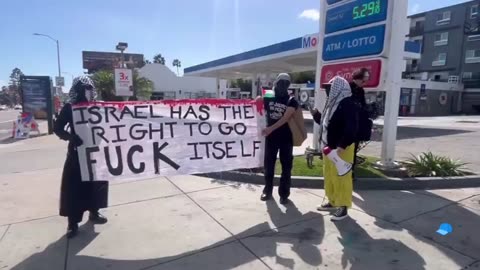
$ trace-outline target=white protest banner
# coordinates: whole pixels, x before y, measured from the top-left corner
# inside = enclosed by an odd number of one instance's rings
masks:
[[[223,171],[236,169],[262,167],[263,160],[264,139],[261,135],[261,129],[266,125],[263,113],[263,104],[259,104],[254,101],[246,100],[206,99],[202,100],[183,100],[136,102],[97,102],[72,107],[75,132],[83,141],[83,145],[77,148],[83,181],[144,179],[158,176],[181,175]]]

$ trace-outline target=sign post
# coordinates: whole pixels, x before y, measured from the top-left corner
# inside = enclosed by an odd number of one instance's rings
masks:
[[[65,82],[64,77],[58,76],[56,77],[55,78],[56,86],[59,87],[63,87],[65,86]]]
[[[399,108],[401,85],[402,80],[401,75],[403,70],[402,63],[403,59],[402,55],[405,38],[406,29],[407,25],[405,20],[408,8],[408,1],[391,1],[391,5],[393,5],[392,19],[391,24],[396,26],[395,31],[391,31],[391,35],[388,68],[389,74],[387,79],[385,88],[386,94],[383,135],[381,157],[381,165],[387,168],[392,168],[396,166],[394,162],[395,154],[395,149],[397,134],[397,128]]]
[[[52,86],[52,82],[49,76],[21,76],[20,86],[22,95],[22,105],[24,113],[30,113],[36,119],[46,119],[48,122],[48,134],[53,134],[53,107]]]
[[[321,72],[323,64],[323,51],[324,43],[325,33],[324,29],[326,18],[325,13],[326,15],[327,1],[329,5],[338,2],[342,0],[320,0],[320,16],[319,20],[320,26],[319,38],[318,43],[316,71],[315,81],[320,83],[321,79]],[[314,102],[315,106],[319,111],[323,111],[325,104],[327,96],[325,91],[321,91],[321,84],[316,82],[315,87],[315,93]],[[320,149],[319,140],[320,126],[315,123],[314,126],[314,135],[313,137],[312,148],[317,151]]]
[[[129,97],[130,97],[134,95],[133,90],[133,77],[132,70],[130,69],[119,68],[115,69],[115,90],[116,96]]]
[[[325,91],[321,91],[321,84],[326,82],[335,76],[342,76],[348,80],[354,71],[363,67],[370,69],[371,80],[364,88],[387,92],[382,150],[382,158],[381,165],[387,167],[394,167],[394,161],[400,91],[404,46],[406,29],[407,1],[381,0],[358,0],[354,1],[338,0],[320,0],[320,31],[318,47],[323,49],[318,51],[316,83],[315,107],[321,110],[325,107],[326,95]],[[318,150],[319,128],[316,124],[313,144],[315,149]]]

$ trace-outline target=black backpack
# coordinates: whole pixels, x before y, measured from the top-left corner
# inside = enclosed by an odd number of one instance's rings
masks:
[[[369,112],[363,108],[362,107],[359,111],[359,120],[357,133],[356,140],[358,142],[362,142],[369,141],[371,140],[373,124],[373,120],[369,118]]]

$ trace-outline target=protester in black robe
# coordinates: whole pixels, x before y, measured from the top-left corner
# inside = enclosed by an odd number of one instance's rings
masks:
[[[60,199],[60,215],[68,218],[68,225],[67,238],[73,238],[78,233],[78,223],[82,221],[83,215],[85,211],[90,211],[89,220],[96,224],[103,224],[107,222],[106,218],[99,214],[99,209],[107,207],[108,199],[108,181],[100,181],[86,182],[82,181],[81,172],[78,155],[77,148],[83,144],[82,140],[75,132],[72,115],[72,105],[91,101],[95,98],[96,94],[93,81],[88,76],[82,76],[74,79],[69,95],[70,97],[70,103],[65,104],[54,124],[54,132],[60,139],[69,141],[67,156],[63,170]],[[65,130],[68,126],[69,131]]]

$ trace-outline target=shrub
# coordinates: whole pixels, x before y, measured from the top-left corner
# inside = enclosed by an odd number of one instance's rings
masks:
[[[463,176],[471,174],[465,167],[466,163],[463,163],[457,160],[449,159],[451,158],[435,155],[431,152],[425,152],[417,156],[413,156],[405,161],[404,164],[410,177],[444,177],[459,176]]]

